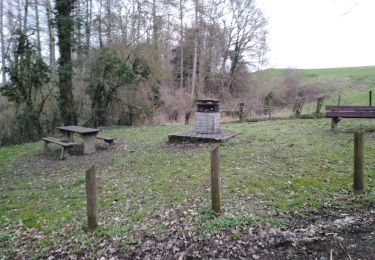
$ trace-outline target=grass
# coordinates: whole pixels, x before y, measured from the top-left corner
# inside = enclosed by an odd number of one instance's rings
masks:
[[[133,235],[139,232],[157,236],[185,230],[181,225],[198,234],[217,232],[243,224],[258,222],[268,225],[280,225],[287,221],[278,217],[278,212],[296,212],[303,214],[324,207],[339,207],[343,208],[364,207],[375,201],[375,133],[375,121],[344,119],[340,124],[341,129],[337,134],[330,132],[330,119],[315,120],[293,120],[271,121],[247,124],[224,124],[224,128],[241,131],[241,135],[221,144],[221,165],[223,214],[216,219],[210,211],[210,196],[209,189],[210,161],[209,156],[212,145],[166,145],[167,134],[188,128],[179,124],[165,127],[133,128],[120,128],[105,130],[103,134],[115,137],[118,144],[110,151],[100,151],[99,157],[81,156],[70,156],[64,161],[40,155],[41,142],[0,148],[0,246],[2,254],[10,257],[14,255],[18,245],[14,236],[25,233],[25,240],[30,235],[27,230],[32,228],[43,234],[43,240],[26,240],[31,257],[43,255],[53,244],[65,244],[79,251],[81,243],[90,244],[93,248],[104,239],[118,239],[124,248],[138,239]],[[85,192],[84,173],[91,161],[98,165],[98,206],[100,227],[96,233],[91,235],[85,233]],[[360,126],[367,128],[365,154],[365,182],[366,192],[360,196],[353,196],[352,188],[353,131]],[[234,230],[232,237],[241,237]]]

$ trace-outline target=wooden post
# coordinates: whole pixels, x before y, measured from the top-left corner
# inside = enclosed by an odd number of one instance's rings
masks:
[[[220,173],[219,175],[220,169],[219,146],[216,146],[211,152],[211,192],[212,206],[212,210],[217,214],[221,212],[220,193]]]
[[[341,95],[339,95],[338,100],[338,106],[340,106],[341,102]]]
[[[320,97],[317,99],[317,103],[316,112],[314,113],[319,114],[320,114],[324,99],[324,97]]]
[[[243,122],[244,118],[244,103],[240,103],[239,106],[239,118],[240,122]]]
[[[363,191],[363,167],[364,147],[364,129],[360,129],[355,132],[354,137],[354,182],[353,186],[355,194],[356,193],[362,193]]]
[[[97,214],[96,193],[96,169],[95,165],[92,165],[86,172],[86,181],[87,203],[87,209],[88,227],[88,231],[94,231],[98,225],[97,220]]]
[[[372,91],[369,91],[369,106],[372,106]]]

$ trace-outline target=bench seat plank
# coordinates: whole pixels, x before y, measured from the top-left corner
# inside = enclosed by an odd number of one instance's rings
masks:
[[[95,138],[102,140],[103,140],[108,144],[111,146],[112,146],[114,142],[114,138],[106,136],[96,136]]]
[[[327,111],[326,113],[326,117],[329,118],[343,117],[346,118],[375,118],[375,111],[371,112],[372,111],[343,111],[345,112],[337,111]]]
[[[352,112],[361,111],[371,111],[375,112],[375,106],[337,106],[327,105],[326,107],[326,111],[354,111]]]
[[[114,138],[101,136],[96,136],[95,138],[110,142],[114,140]]]
[[[68,142],[63,142],[56,138],[50,137],[45,137],[41,139],[47,142],[54,143],[60,145],[64,147],[68,147],[76,145],[74,144],[76,143]]]

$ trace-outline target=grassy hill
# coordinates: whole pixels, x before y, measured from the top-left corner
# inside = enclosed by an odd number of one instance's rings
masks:
[[[328,96],[324,103],[326,105],[332,105],[337,104],[339,95],[341,96],[341,105],[369,105],[369,91],[373,91],[373,104],[375,104],[375,66],[368,67],[352,67],[338,68],[316,69],[295,69],[302,77],[304,84],[313,84],[319,87],[322,95]],[[286,73],[287,69],[267,69],[261,72],[268,84],[272,84],[272,81],[280,77]],[[309,113],[314,112],[316,103],[306,105],[303,111],[305,113]]]

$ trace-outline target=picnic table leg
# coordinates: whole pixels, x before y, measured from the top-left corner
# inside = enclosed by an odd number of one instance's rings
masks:
[[[48,142],[44,140],[43,151],[42,149],[43,154],[48,154],[50,150],[48,146]]]
[[[82,135],[82,137],[84,140],[84,154],[90,154],[95,153],[96,150],[95,145],[95,135],[90,134],[88,135]]]
[[[64,158],[65,148],[66,147],[62,146],[61,151],[60,159],[63,160]]]

